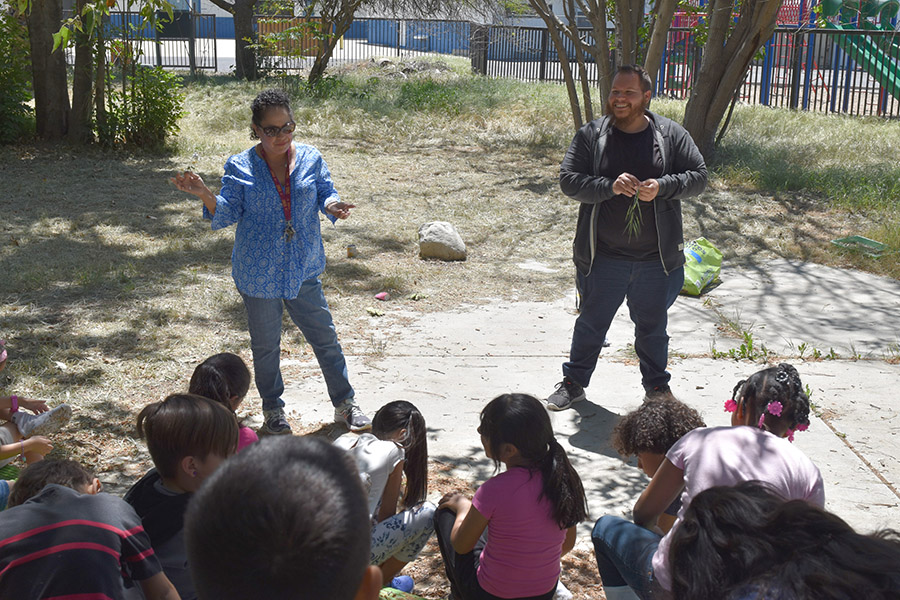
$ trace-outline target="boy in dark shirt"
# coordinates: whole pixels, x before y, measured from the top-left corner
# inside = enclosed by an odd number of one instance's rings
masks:
[[[77,462],[44,460],[29,466],[22,472],[9,500],[10,508],[0,514],[0,598],[25,599],[72,597],[122,599],[125,593],[124,576],[138,582],[148,600],[179,600],[178,594],[163,572],[138,518],[133,509],[119,498],[100,492],[100,482]]]

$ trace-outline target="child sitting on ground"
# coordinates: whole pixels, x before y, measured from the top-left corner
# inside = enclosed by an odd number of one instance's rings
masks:
[[[424,501],[427,491],[427,432],[424,418],[415,406],[405,401],[394,401],[383,406],[375,415],[372,425],[372,433],[346,434],[335,441],[336,445],[348,451],[354,459],[368,489],[368,505],[371,518],[371,563],[381,567],[384,583],[409,593],[414,585],[410,577],[393,579],[407,563],[415,559],[424,547],[433,531],[434,504]],[[405,493],[400,499],[401,484],[404,473],[406,477]],[[398,500],[402,510],[398,511]]]
[[[222,404],[235,413],[248,392],[251,381],[251,374],[246,365],[240,357],[231,353],[221,353],[212,356],[196,367],[189,384],[189,393],[200,395],[214,400]],[[239,423],[239,439],[237,450],[241,450],[259,439],[256,433],[251,428]]]
[[[669,451],[647,488],[635,504],[632,523],[618,517],[604,516],[597,521],[592,534],[598,566],[608,600],[639,597],[646,599],[656,596],[659,587],[671,591],[671,576],[668,561],[670,543],[693,497],[709,487],[755,480],[770,484],[776,492],[785,498],[806,500],[820,507],[824,506],[824,489],[820,472],[808,457],[783,437],[796,428],[808,426],[809,402],[797,372],[791,365],[783,363],[758,372],[736,385],[725,409],[733,409],[732,426],[696,429],[684,435]],[[680,494],[683,506],[670,532],[663,537],[652,530],[663,512]]]
[[[843,599],[894,600],[900,597],[900,532],[885,529],[872,535],[859,534],[837,516],[801,500],[787,501],[759,482],[747,482],[734,487],[712,487],[694,497],[672,541],[670,555],[674,600],[756,600],[797,599],[835,600]]]
[[[671,447],[688,432],[701,427],[706,427],[704,421],[696,410],[675,399],[667,400],[648,400],[637,409],[625,415],[614,428],[611,443],[618,453],[624,456],[637,456],[639,468],[649,477],[653,477]],[[667,533],[671,528],[681,506],[680,496],[660,515],[657,525],[663,533]]]
[[[184,513],[191,495],[210,474],[229,456],[235,452],[238,436],[238,425],[233,413],[222,405],[206,397],[190,394],[175,394],[145,407],[139,414],[137,420],[137,434],[145,440],[155,466],[127,492],[124,498],[134,509],[140,518],[166,574],[175,586],[183,600],[196,598],[184,546]]]
[[[575,525],[587,516],[586,499],[581,481],[554,435],[546,409],[536,398],[522,394],[504,394],[491,401],[481,412],[481,423],[478,429],[485,452],[498,469],[502,462],[507,470],[493,477],[480,486],[472,501],[458,493],[448,494],[442,499],[435,517],[435,528],[453,597],[458,600],[476,600],[502,598],[550,600],[556,592],[560,573],[560,558],[575,546]]]
[[[193,497],[187,512],[185,538],[196,589],[201,600],[245,600],[250,598],[273,600],[372,600],[378,597],[382,579],[379,568],[370,564],[369,516],[365,496],[356,467],[348,455],[320,437],[267,437],[227,461]]]
[[[72,412],[71,407],[64,403],[50,410],[44,401],[13,395],[0,397],[0,421],[4,421],[0,428],[0,469],[11,462],[20,455],[28,465],[40,460],[53,448],[46,435],[57,431],[70,420]],[[0,511],[4,508],[11,489],[11,483],[0,478]],[[4,341],[0,341],[0,372],[6,368],[8,356]],[[25,413],[20,408],[26,409],[34,414]]]
[[[100,481],[75,461],[44,460],[31,465],[22,471],[10,499],[10,508],[0,515],[0,598],[18,599],[47,598],[124,598],[124,576],[137,581],[148,600],[178,600],[178,594],[163,572],[138,518],[133,509],[119,498],[100,492]]]

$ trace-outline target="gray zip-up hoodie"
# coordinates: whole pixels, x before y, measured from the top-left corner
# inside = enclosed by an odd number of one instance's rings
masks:
[[[669,119],[646,110],[663,162],[663,175],[658,178],[659,191],[653,203],[658,235],[659,252],[664,270],[668,273],[684,264],[681,198],[697,195],[704,191],[708,178],[704,159],[685,128]],[[576,134],[560,166],[560,187],[565,194],[581,202],[573,247],[573,260],[579,272],[588,276],[595,256],[599,205],[615,196],[611,188],[616,178],[599,176],[600,162],[612,131],[612,123],[608,115],[584,125]]]

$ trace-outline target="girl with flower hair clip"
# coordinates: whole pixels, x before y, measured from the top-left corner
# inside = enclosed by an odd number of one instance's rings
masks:
[[[805,394],[798,372],[791,364],[782,363],[776,366],[759,372],[758,377],[742,380],[734,387],[731,398],[725,402],[725,412],[732,412],[737,420],[755,422],[757,427],[768,431],[779,437],[787,437],[789,441],[793,441],[795,432],[808,430],[809,424],[810,398]]]
[[[784,438],[793,430],[808,424],[809,402],[797,372],[791,365],[781,364],[757,372],[735,386],[732,397],[726,404],[726,410],[732,408],[731,426],[698,428],[685,434],[670,450],[633,508],[633,522],[614,516],[604,516],[596,522],[592,535],[599,569],[607,599],[666,597],[672,588],[672,578],[669,565],[669,547],[694,497],[712,486],[733,486],[746,481],[760,481],[786,500],[803,500],[819,507],[824,507],[824,489],[820,472],[805,454]],[[656,525],[661,514],[680,495],[682,505],[671,531],[663,536]]]

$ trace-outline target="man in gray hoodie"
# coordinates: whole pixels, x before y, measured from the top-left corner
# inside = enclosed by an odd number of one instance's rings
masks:
[[[563,379],[546,401],[550,410],[563,410],[585,397],[584,388],[588,386],[613,317],[625,299],[635,326],[635,348],[647,397],[671,397],[666,368],[668,351],[667,312],[683,286],[684,270],[682,220],[680,198],[701,194],[708,180],[704,159],[684,127],[647,109],[652,95],[650,78],[640,66],[621,66],[615,74],[607,104],[607,115],[582,127],[576,134],[560,167],[560,184],[563,192],[581,203],[573,247],[577,286],[581,300],[572,340],[569,361],[563,364]]]

